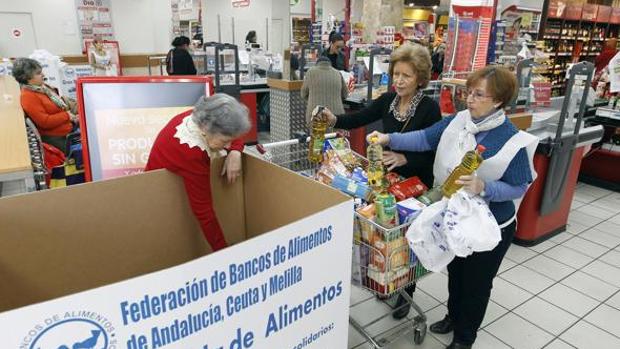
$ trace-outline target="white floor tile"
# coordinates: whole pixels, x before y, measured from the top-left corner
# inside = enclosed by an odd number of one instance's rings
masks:
[[[348,348],[354,348],[365,342],[365,338],[356,330],[355,330],[353,326],[349,325],[348,340]]]
[[[559,337],[563,340],[580,349],[590,349],[594,348],[599,349],[615,349],[620,348],[620,338],[615,337],[608,333],[584,321],[580,321]]]
[[[557,245],[557,243],[549,239],[549,240],[544,241],[534,246],[528,247],[532,250],[537,253],[542,253],[547,250]]]
[[[435,307],[440,304],[439,301],[434,298],[421,290],[416,290],[413,295],[413,299],[416,304],[425,312]],[[413,308],[410,313],[411,316],[418,315]]]
[[[366,330],[372,337],[377,336],[406,322],[411,322],[411,319],[405,318],[400,320],[396,320],[390,315],[367,327]],[[372,314],[367,314],[366,318],[370,318],[370,320],[375,320],[379,316],[372,316]]]
[[[552,340],[553,336],[529,322],[514,314],[509,313],[487,327],[486,329],[489,333],[498,338],[505,343],[516,349],[536,349],[541,348]]]
[[[581,317],[596,307],[600,302],[566,286],[561,284],[557,284],[546,290],[537,296],[579,317]]]
[[[498,271],[498,275],[513,267],[517,265],[517,263],[516,263],[511,260],[507,258],[503,258],[502,262]]]
[[[555,340],[545,347],[545,349],[571,349],[575,348],[575,347],[559,339],[557,339]]]
[[[568,220],[569,222],[587,226],[587,227],[591,227],[603,221],[603,219],[578,211],[580,210],[576,210],[570,212]]]
[[[567,247],[561,245],[553,248],[547,251],[542,254],[557,261],[565,264],[577,269],[582,268],[594,259]]]
[[[620,224],[620,215],[617,215],[609,219],[609,221],[616,224]]]
[[[351,288],[350,304],[353,305],[367,300],[374,297],[374,295],[369,291],[363,288],[358,286],[352,285]]]
[[[567,223],[566,228],[566,232],[571,233],[569,234],[577,235],[582,232],[586,230],[591,228],[591,225],[588,225],[573,221],[570,220],[570,214],[569,216],[569,220]]]
[[[567,231],[560,233],[550,238],[549,240],[554,242],[558,244],[565,242],[565,241],[574,237],[574,235]]]
[[[620,310],[620,292],[619,292],[605,302],[605,304],[606,304]]]
[[[620,245],[620,237],[615,236],[611,234],[604,232],[595,228],[582,232],[579,236],[580,238],[585,239],[606,247],[613,248]]]
[[[616,212],[611,212],[596,206],[592,205],[585,205],[577,209],[577,212],[581,212],[587,214],[591,216],[605,220],[614,216],[615,216]]]
[[[561,283],[578,291],[602,302],[616,292],[619,289],[583,272],[578,271],[560,282]]]
[[[620,252],[619,252],[615,250],[608,251],[605,255],[601,256],[599,260],[618,268],[620,268]]]
[[[486,331],[482,330],[478,332],[476,341],[474,345],[475,349],[510,349],[511,347],[501,341]]]
[[[354,307],[350,308],[350,316],[363,326],[364,326],[371,322],[382,315],[390,312],[391,308],[383,302],[380,301],[374,298],[372,298],[365,302],[358,305]]]
[[[581,186],[577,188],[576,187],[576,192],[584,193],[590,195],[601,198],[607,196],[613,192],[610,190],[587,184],[583,185],[585,186]]]
[[[617,237],[620,237],[620,224],[609,221],[605,221],[596,226],[595,229],[599,230]]]
[[[571,212],[573,210],[579,209],[578,208],[582,207],[587,204],[578,200],[577,198],[573,198],[570,208]]]
[[[532,294],[510,283],[499,277],[496,277],[493,282],[493,288],[491,294],[491,300],[495,302],[505,308],[509,310],[513,309],[527,300],[533,296]]]
[[[574,195],[574,198],[581,202],[585,203],[589,203],[598,199],[600,198],[587,192],[584,192],[576,191]]]
[[[596,277],[612,285],[616,286],[616,288],[620,287],[620,269],[603,262],[595,261],[583,268],[583,272]]]
[[[432,273],[424,277],[417,283],[417,287],[432,297],[436,299],[441,302],[446,302],[448,298],[448,278],[445,274],[439,273]]]
[[[598,207],[610,212],[614,212],[616,213],[620,212],[620,200],[609,199],[608,197],[604,197],[589,204],[592,206]]]
[[[418,345],[414,343],[413,332],[409,332],[401,338],[397,340],[389,346],[389,349],[413,349],[411,348],[420,349],[444,349],[446,345],[435,338],[428,333],[427,334],[422,344]]]
[[[620,337],[620,310],[611,307],[604,304],[602,304],[584,318],[587,322],[600,328],[616,336],[616,337]]]
[[[528,248],[520,246],[513,244],[512,243],[505,256],[505,257],[519,264],[535,256],[537,254]]]
[[[535,297],[524,304],[516,308],[514,312],[524,318],[541,328],[557,336],[573,324],[579,320],[579,318],[537,297]]]
[[[555,282],[551,279],[523,266],[515,266],[515,267],[502,274],[500,277],[522,288],[531,293],[536,294],[547,288]]]
[[[525,262],[523,265],[530,269],[535,271],[548,277],[556,281],[562,279],[577,270],[576,269],[564,264],[547,257],[543,255],[538,256]]]
[[[441,305],[427,312],[427,323],[429,327],[434,323],[443,319],[447,313],[447,308],[445,305]],[[451,342],[453,337],[452,333],[444,334],[440,334],[432,333],[429,328],[427,335],[428,336],[429,334],[436,339],[445,345],[449,345]]]
[[[584,239],[579,236],[562,243],[562,246],[568,247],[578,252],[593,258],[598,258],[609,250],[609,248],[600,245]]]
[[[489,301],[483,321],[481,325],[481,328],[487,327],[486,326],[499,318],[504,315],[509,311],[496,303],[492,301]]]

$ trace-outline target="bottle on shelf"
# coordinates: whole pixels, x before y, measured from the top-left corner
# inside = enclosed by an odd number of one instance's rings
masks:
[[[327,128],[327,120],[319,117],[322,112],[324,108],[323,106],[318,106],[313,110],[312,117],[312,127],[310,140],[309,145],[308,160],[312,162],[317,163],[322,161],[322,154],[323,146],[325,139],[325,135]]]
[[[367,158],[369,162],[367,173],[369,186],[375,191],[378,192],[382,190],[383,186],[383,179],[384,175],[383,166],[383,151],[382,147],[378,142],[378,137],[371,137],[369,144],[367,148]]]
[[[486,150],[484,146],[480,145],[477,145],[476,149],[467,152],[462,159],[460,164],[452,172],[442,186],[443,196],[450,197],[463,186],[454,182],[462,176],[471,175],[482,164],[483,159],[481,154]]]

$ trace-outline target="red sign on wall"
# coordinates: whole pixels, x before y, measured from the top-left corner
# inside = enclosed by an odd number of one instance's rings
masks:
[[[234,8],[247,7],[249,7],[250,3],[250,0],[232,0],[232,4]]]
[[[600,23],[605,23],[610,21],[610,17],[612,12],[612,6],[598,5],[598,12],[597,16],[596,21]]]
[[[612,8],[612,12],[609,21],[610,23],[619,24],[620,24],[620,8]]]
[[[567,5],[565,10],[564,17],[565,19],[574,20],[578,20],[581,18],[583,6],[580,4],[569,4],[571,5]]]
[[[548,13],[548,17],[553,18],[563,18],[564,12],[566,5],[564,1],[554,0],[550,0],[549,2]]]
[[[584,4],[581,18],[584,20],[589,21],[593,21],[596,19],[598,10],[598,6],[594,4]]]

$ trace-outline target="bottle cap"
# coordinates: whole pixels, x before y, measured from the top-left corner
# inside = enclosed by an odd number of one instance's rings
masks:
[[[476,149],[478,152],[479,153],[483,153],[486,149],[486,147],[482,146],[484,145],[478,144],[476,148]]]
[[[373,144],[378,142],[378,136],[372,136],[370,139],[370,143],[374,143]]]

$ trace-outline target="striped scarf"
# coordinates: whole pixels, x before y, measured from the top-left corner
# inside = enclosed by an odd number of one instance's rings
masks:
[[[52,102],[62,110],[67,111],[71,108],[64,102],[64,100],[50,88],[44,84],[40,86],[26,84],[22,86],[23,88],[34,92],[44,94],[49,97]]]

